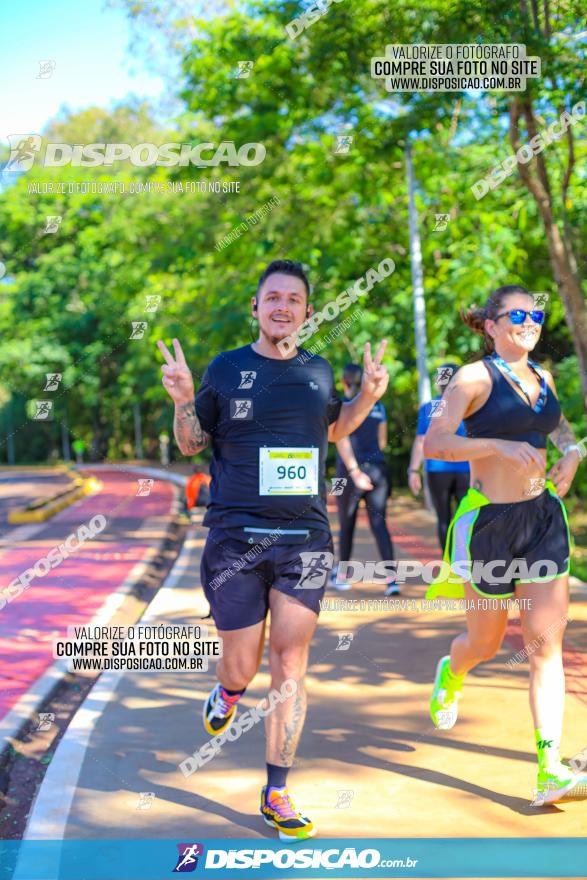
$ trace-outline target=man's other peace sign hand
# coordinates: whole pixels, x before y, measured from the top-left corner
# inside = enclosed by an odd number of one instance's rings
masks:
[[[364,361],[363,374],[361,384],[361,391],[367,395],[372,397],[376,400],[380,399],[386,391],[389,380],[389,374],[387,368],[383,366],[381,362],[387,345],[387,340],[382,340],[373,359],[371,355],[371,347],[370,343],[366,343],[364,349]]]
[[[179,341],[173,338],[174,357],[162,341],[158,341],[157,345],[166,362],[161,365],[163,387],[165,388],[176,405],[194,401],[194,385],[192,376],[187,364]]]

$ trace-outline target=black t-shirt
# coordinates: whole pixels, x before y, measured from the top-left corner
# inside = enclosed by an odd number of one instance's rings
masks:
[[[302,349],[295,357],[286,360],[269,358],[256,353],[250,345],[219,354],[207,368],[195,401],[197,415],[203,429],[211,435],[213,454],[211,469],[210,502],[204,520],[204,526],[310,529],[330,531],[326,508],[325,464],[328,442],[328,426],[337,420],[342,403],[336,392],[332,370],[327,361]],[[318,460],[317,494],[260,494],[260,458],[266,461],[270,448],[278,458],[283,448],[304,448],[307,459],[313,447]],[[284,460],[283,464],[287,474],[292,463]],[[263,486],[274,485],[276,481],[264,479]],[[304,468],[312,462],[303,460],[300,467]],[[293,462],[296,470],[300,465],[299,459]]]
[[[381,402],[377,401],[365,419],[357,429],[349,435],[353,451],[358,464],[362,466],[368,463],[384,463],[385,457],[379,446],[379,425],[387,420],[386,410]],[[346,468],[341,458],[337,454],[336,468],[337,476],[346,473]]]

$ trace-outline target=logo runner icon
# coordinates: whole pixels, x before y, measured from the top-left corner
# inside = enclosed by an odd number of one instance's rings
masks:
[[[332,567],[334,559],[333,553],[329,552],[301,552],[300,555],[303,567],[300,579],[295,589],[318,589],[324,586],[329,572]]]
[[[252,405],[253,401],[249,399],[233,399],[230,401],[231,411],[231,419],[239,419],[241,420],[252,419]]]
[[[204,848],[201,843],[178,843],[177,846],[179,853],[177,863],[173,871],[181,873],[186,872],[192,872],[196,869],[198,862],[198,857],[203,856]]]
[[[241,381],[238,387],[240,389],[250,389],[257,375],[256,371],[240,371]]]
[[[330,494],[334,496],[342,495],[347,484],[348,480],[344,477],[336,477],[332,479],[332,485]]]
[[[4,171],[16,172],[29,170],[33,165],[35,158],[41,147],[42,141],[41,136],[37,134],[18,134],[9,136],[9,141],[11,149],[10,156],[4,168]]]

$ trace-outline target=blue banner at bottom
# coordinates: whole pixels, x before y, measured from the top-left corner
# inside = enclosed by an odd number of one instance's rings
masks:
[[[354,878],[497,878],[502,877],[587,878],[587,838],[414,838],[388,839],[366,838],[305,840],[293,844],[247,839],[201,839],[185,836],[179,840],[0,841],[0,880],[163,880],[182,874],[226,880],[253,876],[262,880],[301,878]]]

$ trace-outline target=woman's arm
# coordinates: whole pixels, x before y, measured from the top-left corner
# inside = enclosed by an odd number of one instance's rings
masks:
[[[561,458],[556,462],[547,474],[547,478],[551,480],[555,486],[559,497],[564,497],[570,488],[579,464],[584,456],[580,447],[577,443],[574,431],[562,413],[558,425],[549,435],[551,441],[562,454]],[[552,375],[548,371],[544,370],[546,380],[554,394],[558,397]]]
[[[424,458],[452,461],[467,461],[484,458],[496,453],[495,440],[487,438],[468,438],[455,435],[459,425],[471,406],[484,390],[483,376],[478,373],[477,364],[461,367],[448,385],[441,399],[430,403],[432,416],[428,430],[424,436],[423,451]]]
[[[417,434],[414,440],[412,447],[410,461],[408,469],[408,485],[412,494],[417,495],[422,491],[422,481],[419,471],[424,458],[424,434]]]
[[[558,450],[564,455],[569,451],[574,451],[577,455],[579,461],[583,457],[579,448],[573,428],[562,413],[559,422],[555,429],[549,434],[549,438]],[[558,400],[558,396],[553,377],[548,370],[543,370],[547,383]]]
[[[426,458],[454,461],[471,461],[495,456],[519,469],[526,469],[532,466],[544,467],[544,461],[540,452],[525,441],[513,441],[490,438],[472,438],[457,436],[458,426],[487,390],[488,375],[481,361],[461,368],[448,385],[441,400],[434,403],[432,419],[424,440],[424,454]]]
[[[574,449],[581,459],[574,431],[572,427],[561,412],[560,421],[556,428],[549,434],[549,438],[560,452],[564,455],[570,449]]]
[[[412,447],[409,465],[409,471],[419,471],[424,458],[424,439],[425,435],[416,435]]]

